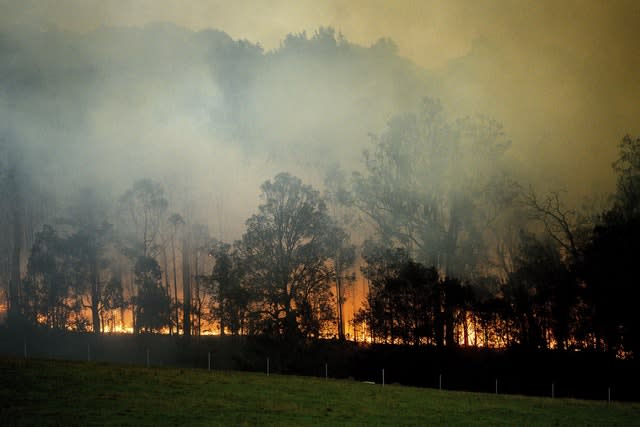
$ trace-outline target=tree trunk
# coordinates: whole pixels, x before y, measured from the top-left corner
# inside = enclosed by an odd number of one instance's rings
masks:
[[[91,273],[90,271],[91,289],[91,302],[92,318],[93,332],[97,334],[101,334],[101,320],[100,316],[99,307],[101,297],[100,292],[99,275],[98,271],[97,260],[93,256],[90,262]]]
[[[20,307],[20,284],[21,276],[20,265],[22,238],[22,215],[21,211],[22,204],[17,181],[15,175],[15,170],[12,170],[8,178],[9,193],[13,195],[13,210],[12,215],[13,239],[13,243],[11,256],[8,299],[9,305],[8,309],[10,318],[14,318],[19,315]]]
[[[183,241],[182,265],[183,281],[183,335],[187,338],[191,336],[191,278],[189,252],[189,243],[186,238]]]
[[[195,304],[195,316],[196,322],[194,331],[196,336],[200,336],[201,332],[201,306],[200,291],[199,268],[199,263],[198,265],[199,258],[199,254],[196,250],[194,273],[195,281],[195,296],[194,300]]]
[[[171,245],[172,247],[172,256],[173,278],[174,293],[175,301],[174,299],[175,309],[175,316],[176,334],[179,334],[180,330],[179,319],[179,305],[177,289],[177,272],[176,263],[175,240],[175,231],[172,237]]]
[[[341,273],[336,265],[336,288],[337,300],[338,316],[337,321],[338,325],[338,336],[339,340],[344,341],[345,339],[344,325],[343,312],[343,290],[341,278]]]
[[[164,275],[165,283],[165,292],[167,297],[171,302],[171,289],[168,271],[169,271],[169,265],[166,247],[163,243],[162,253],[163,252]],[[169,335],[173,335],[173,322],[169,320]],[[169,319],[171,318],[171,308],[169,314]]]

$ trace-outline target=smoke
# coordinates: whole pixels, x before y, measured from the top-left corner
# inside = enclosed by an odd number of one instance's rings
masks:
[[[610,190],[614,180],[609,167],[616,156],[616,144],[625,133],[640,134],[637,123],[640,87],[636,74],[640,61],[638,20],[640,8],[636,2],[448,2],[328,1],[273,2],[149,1],[1,1],[2,54],[0,104],[3,132],[14,136],[25,152],[34,180],[61,199],[83,186],[98,186],[108,197],[115,198],[135,180],[146,176],[163,182],[176,210],[189,211],[194,221],[205,222],[225,238],[237,238],[244,220],[256,208],[260,183],[284,169],[319,187],[327,169],[338,165],[347,170],[357,169],[370,132],[378,134],[393,115],[414,109],[422,96],[439,97],[452,116],[483,114],[501,121],[514,146],[508,153],[532,182],[551,188],[565,188],[578,198],[585,194]],[[313,44],[285,35],[305,31],[310,39],[320,26],[330,26],[344,34],[345,40],[320,32]],[[391,37],[397,47],[397,55],[392,45],[375,44],[380,37]],[[176,25],[149,24],[157,21],[171,22]]]
[[[227,34],[216,31],[195,32],[167,24],[152,24],[142,28],[99,29],[82,35],[54,30],[2,34],[3,82],[1,129],[25,155],[24,167],[35,186],[56,199],[56,212],[83,187],[91,187],[113,201],[137,180],[146,177],[162,182],[174,209],[187,217],[189,221],[207,224],[223,239],[239,238],[243,222],[256,209],[260,184],[284,169],[317,186],[321,186],[328,168],[339,165],[348,170],[357,167],[370,130],[381,128],[388,117],[419,99],[421,90],[407,98],[408,89],[420,86],[420,79],[396,72],[404,61],[381,47],[363,48],[344,41],[328,28],[309,36],[290,36],[279,50],[267,53],[254,44],[232,40]],[[380,68],[366,77],[372,64]]]

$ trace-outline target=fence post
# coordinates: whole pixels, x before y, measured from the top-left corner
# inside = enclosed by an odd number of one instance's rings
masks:
[[[385,383],[385,371],[383,367],[382,372],[382,387],[384,387]]]
[[[208,352],[208,369],[210,372],[211,368],[211,352]]]
[[[266,369],[267,367],[266,371],[268,377],[269,375],[269,357],[267,357],[266,362]]]

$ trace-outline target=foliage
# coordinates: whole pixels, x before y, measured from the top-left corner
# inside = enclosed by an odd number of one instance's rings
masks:
[[[619,158],[614,162],[613,167],[618,176],[617,185],[617,190],[614,201],[615,205],[614,209],[620,214],[624,215],[624,219],[629,220],[640,217],[640,137],[633,137],[627,134],[619,144]]]
[[[121,219],[125,222],[121,223],[122,233],[126,230],[126,234],[130,241],[127,252],[135,257],[139,255],[148,256],[154,256],[158,254],[160,242],[159,237],[163,216],[168,206],[168,202],[165,197],[164,191],[159,183],[146,179],[142,179],[135,182],[131,189],[127,190],[120,198]]]
[[[233,335],[248,332],[249,308],[250,295],[249,290],[243,280],[244,272],[243,263],[237,248],[225,243],[219,242],[211,249],[210,254],[215,260],[215,265],[207,281],[207,285],[212,298],[212,305],[211,309],[213,320],[218,322],[221,335],[229,332]]]
[[[22,308],[23,315],[33,324],[42,323],[48,327],[56,329],[65,329],[71,326],[74,314],[80,316],[82,306],[79,300],[81,293],[72,287],[71,272],[68,253],[66,251],[64,239],[60,238],[52,226],[46,225],[38,232],[29,257],[27,277],[23,284]]]
[[[636,309],[637,255],[640,251],[640,138],[633,138],[627,135],[621,140],[619,158],[612,166],[618,174],[617,190],[613,198],[613,206],[604,212],[594,231],[592,240],[587,247],[584,261],[580,266],[582,276],[585,281],[590,323],[589,328],[592,332],[596,348],[620,355],[628,356],[640,354],[640,322],[635,314]]]
[[[466,322],[466,310],[473,301],[473,295],[470,288],[462,285],[459,281],[453,278],[441,278],[439,272],[433,267],[428,268],[412,260],[403,249],[387,249],[370,246],[364,256],[365,264],[362,268],[362,272],[369,281],[370,285],[365,307],[359,311],[353,321],[366,324],[374,341],[409,344],[455,345],[454,330],[459,322]]]
[[[503,289],[506,302],[510,305],[510,310],[503,314],[507,318],[511,318],[518,327],[517,341],[521,345],[532,348],[547,348],[551,346],[550,340],[553,336],[555,348],[566,349],[571,329],[575,326],[572,321],[572,309],[577,299],[577,285],[575,275],[563,261],[559,245],[554,239],[538,240],[534,235],[522,233],[519,254],[514,263],[514,269]]]
[[[440,102],[426,97],[419,112],[394,117],[389,123],[386,131],[379,137],[373,137],[374,147],[372,152],[365,152],[365,173],[354,173],[352,203],[372,221],[381,240],[407,249],[414,258],[427,265],[434,265],[447,274],[453,274],[470,277],[483,260],[482,255],[486,250],[483,234],[487,226],[500,211],[500,207],[505,203],[504,196],[510,193],[506,187],[497,190],[492,187],[506,185],[508,181],[498,179],[501,159],[509,144],[503,140],[501,125],[485,118],[466,118],[451,122],[446,120]]]
[[[241,248],[247,270],[247,280],[260,307],[262,328],[266,333],[291,337],[299,336],[318,337],[327,323],[333,319],[333,300],[331,296],[330,282],[336,276],[329,265],[336,252],[334,235],[340,232],[328,215],[325,203],[318,192],[291,175],[281,173],[272,181],[267,181],[261,186],[263,201],[258,212],[247,220],[247,230],[242,239]]]
[[[136,312],[136,329],[147,332],[158,332],[169,325],[171,313],[171,300],[162,287],[160,267],[155,259],[150,257],[140,256],[136,262],[134,272],[134,281],[138,288],[138,294],[135,298]]]

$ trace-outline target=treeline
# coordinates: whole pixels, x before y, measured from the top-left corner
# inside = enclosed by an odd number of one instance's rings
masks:
[[[581,211],[567,207],[560,192],[541,194],[523,183],[504,155],[508,147],[497,122],[467,118],[450,122],[442,117],[440,103],[426,99],[421,112],[392,119],[386,132],[374,140],[374,150],[366,155],[365,171],[355,174],[345,199],[371,219],[378,233],[364,247],[362,272],[370,284],[365,306],[353,321],[364,326],[373,342],[445,346],[523,347],[533,349],[593,350],[611,353],[620,357],[633,357],[638,354],[638,322],[634,315],[634,258],[638,248],[638,217],[640,185],[640,139],[626,136],[619,145],[619,159],[612,165],[617,177],[617,189],[601,212],[594,207]]]
[[[292,176],[283,173],[262,185],[263,205],[246,222],[247,229],[240,241],[230,245],[210,238],[206,227],[198,224],[188,227],[180,214],[170,213],[162,186],[150,180],[139,180],[119,198],[113,224],[105,219],[106,211],[97,211],[97,203],[87,191],[81,195],[73,215],[45,225],[35,233],[29,252],[25,276],[10,283],[7,294],[9,326],[40,326],[53,329],[84,331],[120,331],[131,325],[134,332],[164,332],[188,335],[214,331],[221,334],[265,334],[276,336],[316,338],[344,332],[338,327],[335,307],[343,302],[334,297],[352,277],[346,273],[355,261],[355,248],[349,244],[349,237],[328,214],[327,207],[319,192]]]
[[[640,344],[634,297],[634,263],[637,253],[640,188],[640,139],[627,136],[621,141],[619,158],[613,166],[618,178],[617,189],[604,211],[581,213],[566,207],[559,192],[541,195],[519,183],[504,156],[509,146],[496,122],[474,118],[447,120],[438,101],[426,99],[419,112],[395,117],[382,135],[373,137],[371,151],[364,153],[364,168],[350,176],[336,169],[326,179],[324,195],[290,174],[282,173],[261,185],[261,205],[246,222],[242,238],[232,244],[212,239],[205,226],[187,223],[179,213],[172,212],[162,186],[151,180],[139,180],[110,208],[89,192],[80,193],[65,215],[35,231],[24,224],[37,214],[38,198],[21,188],[29,180],[16,180],[16,163],[8,162],[3,169],[4,210],[3,232],[14,237],[5,270],[8,325],[100,332],[119,330],[131,324],[134,332],[164,332],[188,335],[209,331],[222,334],[271,336],[292,340],[327,337],[346,338],[343,304],[359,272],[368,281],[367,299],[350,324],[358,339],[382,343],[445,346],[523,347],[532,349],[593,350],[627,358],[636,356]],[[358,251],[346,230],[367,230],[369,237]],[[29,242],[25,275],[21,274],[22,242]]]

